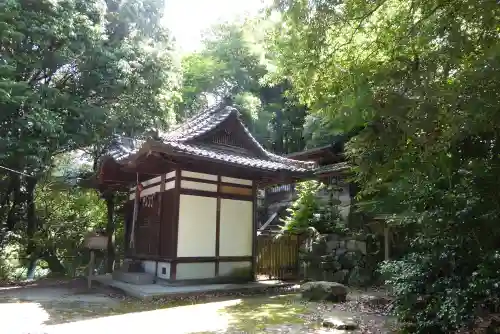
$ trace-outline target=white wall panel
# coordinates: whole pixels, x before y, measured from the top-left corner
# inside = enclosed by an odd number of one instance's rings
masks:
[[[215,256],[216,224],[216,198],[187,195],[180,195],[178,242],[177,257]]]
[[[222,176],[221,179],[222,182],[231,183],[236,184],[252,186],[252,180],[250,180],[235,178]]]
[[[166,174],[166,180],[168,180],[172,178],[175,178],[176,174],[176,173],[175,169],[174,171],[172,171]]]
[[[250,201],[235,200],[227,199],[221,199],[220,226],[220,235],[219,256],[252,256],[253,219],[253,203]]]
[[[203,262],[201,263],[178,263],[176,270],[176,280],[195,279],[215,278],[215,262]]]
[[[217,184],[199,182],[191,181],[181,180],[181,188],[185,189],[189,189],[207,191],[216,192],[217,190]]]
[[[188,171],[183,171],[185,170],[181,171],[181,175],[184,177],[188,177],[206,180],[217,181],[219,176],[215,175]]]
[[[165,186],[165,190],[169,190],[175,188],[175,181],[169,181],[167,182],[166,182]]]

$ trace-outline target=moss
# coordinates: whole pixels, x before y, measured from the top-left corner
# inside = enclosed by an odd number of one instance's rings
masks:
[[[266,328],[277,325],[303,324],[306,320],[302,317],[310,312],[306,304],[300,300],[299,295],[283,295],[279,296],[254,297],[242,299],[241,303],[223,308],[219,311],[230,318],[229,325],[232,330],[247,332],[257,332],[262,331]]]

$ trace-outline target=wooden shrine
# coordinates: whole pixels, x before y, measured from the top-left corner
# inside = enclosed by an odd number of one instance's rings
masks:
[[[256,204],[256,188],[266,184],[288,183],[302,178],[313,170],[316,164],[281,157],[267,151],[259,144],[240,120],[238,111],[232,107],[219,105],[197,115],[170,132],[154,140],[124,143],[101,162],[98,180],[100,189],[128,191],[125,216],[126,258],[140,261],[145,272],[167,281],[215,279],[222,277],[247,276],[252,279],[255,270]]]

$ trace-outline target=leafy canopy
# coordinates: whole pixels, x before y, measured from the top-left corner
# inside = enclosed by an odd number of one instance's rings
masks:
[[[383,0],[312,1],[284,0],[275,2],[274,9],[280,13],[283,22],[276,28],[273,44],[278,65],[274,76],[290,80],[298,97],[326,127],[346,131],[361,125],[365,129],[348,145],[347,153],[353,164],[357,182],[361,188],[360,197],[365,203],[363,210],[391,218],[389,222],[411,232],[408,241],[411,251],[403,258],[384,267],[397,296],[396,313],[408,326],[408,330],[418,333],[448,333],[473,326],[484,314],[499,306],[500,294],[495,276],[498,271],[497,253],[500,230],[496,220],[500,213],[498,205],[500,134],[499,94],[500,46],[498,35],[500,8],[495,1]]]

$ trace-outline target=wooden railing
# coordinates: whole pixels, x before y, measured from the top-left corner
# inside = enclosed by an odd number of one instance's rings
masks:
[[[272,193],[289,192],[293,192],[295,188],[295,185],[293,184],[286,184],[284,185],[278,185],[271,187],[266,190],[266,193]]]

